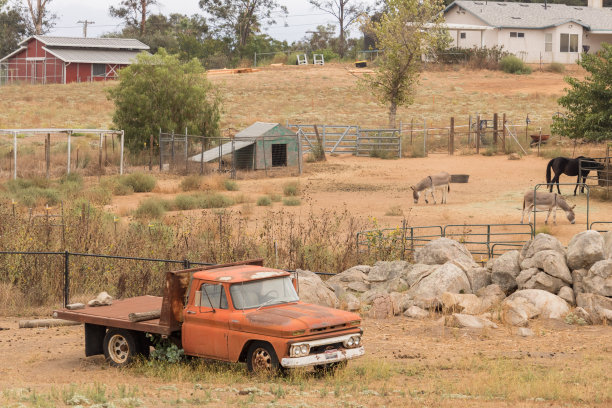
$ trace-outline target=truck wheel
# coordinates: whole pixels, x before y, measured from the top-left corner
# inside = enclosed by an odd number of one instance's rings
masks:
[[[103,349],[106,360],[113,366],[118,367],[123,367],[129,364],[133,360],[134,356],[140,352],[140,344],[132,333],[126,330],[120,329],[109,329],[104,338]]]
[[[269,343],[257,342],[250,345],[247,355],[247,367],[250,372],[257,374],[275,374],[280,371],[280,366],[278,358],[273,348]]]

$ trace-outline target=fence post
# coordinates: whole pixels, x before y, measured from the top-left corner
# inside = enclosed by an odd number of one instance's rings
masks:
[[[232,163],[231,174],[231,178],[235,180],[236,178],[236,158],[235,143],[235,139],[232,139],[231,141],[232,155]]]
[[[45,141],[45,151],[46,171],[46,178],[50,180],[50,133],[47,133],[47,137]]]
[[[161,128],[159,128],[158,142],[159,150],[159,168],[160,172],[162,171],[163,167],[163,155],[162,144],[161,140],[162,136]]]
[[[69,281],[69,252],[65,250],[64,257],[64,307],[66,307],[69,303],[69,286],[70,282]]]
[[[200,171],[200,175],[203,175],[204,171],[204,160],[205,142],[205,136],[202,136],[201,141],[201,146],[202,152],[201,152]]]
[[[152,171],[153,152],[153,136],[151,133],[150,138],[150,147],[149,152],[150,156],[149,165],[149,171]]]
[[[188,259],[184,259],[183,261],[183,265],[184,269],[190,269],[191,265],[189,260]]]
[[[468,148],[471,148],[471,143],[472,121],[472,117],[473,116],[469,115],[468,128],[468,138],[467,142]]]
[[[188,157],[188,129],[186,126],[185,131],[185,166],[186,174],[190,173],[187,171],[189,170],[188,166],[189,162]]]
[[[498,113],[494,113],[493,118],[494,127],[493,136],[493,142],[496,149],[497,151],[498,139]]]
[[[481,129],[480,126],[480,115],[477,115],[476,123],[477,127],[476,138],[476,154],[479,154],[480,144]]]
[[[426,157],[428,156],[427,147],[427,138],[428,134],[427,129],[427,123],[425,119],[424,121],[423,129],[424,137],[424,156]]]
[[[301,176],[303,172],[303,161],[302,142],[299,133],[297,133],[296,136],[297,140],[298,158],[298,165],[299,175]]]
[[[121,130],[120,139],[120,175],[123,175],[124,165],[124,148],[125,134],[124,130]]]
[[[454,117],[451,117],[450,122],[450,127],[449,146],[449,153],[450,155],[454,155],[454,141],[455,133],[454,126],[455,120],[454,122]]]
[[[70,174],[71,160],[71,136],[72,132],[70,131],[68,131],[68,135],[67,152],[67,174]]]
[[[175,137],[174,130],[172,131],[171,140],[171,162],[170,166],[172,170],[174,170],[175,160]]]
[[[502,149],[504,152],[505,154],[506,148],[506,144],[505,146],[506,140],[506,133],[507,135],[506,126],[506,113],[503,113],[502,120]]]
[[[99,178],[101,177],[102,173],[102,167],[103,149],[102,151],[103,145],[102,147],[103,140],[103,136],[101,133],[99,136]]]

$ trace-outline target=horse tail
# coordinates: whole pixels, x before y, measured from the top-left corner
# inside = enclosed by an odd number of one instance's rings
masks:
[[[548,185],[551,181],[551,169],[553,165],[553,162],[557,159],[551,159],[548,164],[547,166],[546,173],[546,181]]]

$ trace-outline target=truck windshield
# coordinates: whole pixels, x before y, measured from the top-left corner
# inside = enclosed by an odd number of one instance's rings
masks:
[[[235,284],[230,287],[230,292],[235,309],[241,310],[246,309],[257,308],[263,305],[271,305],[298,301],[299,298],[289,276],[276,278],[265,279]]]

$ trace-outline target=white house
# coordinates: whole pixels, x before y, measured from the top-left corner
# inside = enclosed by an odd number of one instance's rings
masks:
[[[612,8],[602,8],[602,0],[588,0],[588,7],[581,7],[558,4],[479,1],[455,1],[446,8],[444,13],[449,32],[453,39],[453,46],[462,48],[503,46],[503,49],[530,63],[575,63],[581,52],[595,52],[599,50],[603,41],[612,44]]]

